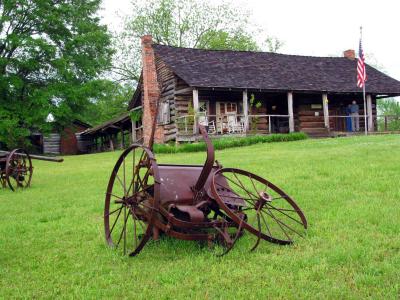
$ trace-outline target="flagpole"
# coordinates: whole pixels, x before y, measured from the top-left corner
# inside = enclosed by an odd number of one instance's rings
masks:
[[[363,90],[363,94],[364,110],[364,121],[365,131],[365,135],[368,135],[367,122],[367,111],[366,104],[365,87],[365,83],[364,81]]]
[[[363,80],[363,95],[364,113],[364,119],[365,135],[368,135],[367,120],[367,112],[366,103],[365,86],[365,81],[367,80]],[[361,44],[362,36],[362,26],[360,26],[360,42]],[[364,63],[365,65],[365,62]],[[364,75],[365,77],[365,74]]]

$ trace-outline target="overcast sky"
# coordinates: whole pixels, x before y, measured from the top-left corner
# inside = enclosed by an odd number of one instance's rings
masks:
[[[321,56],[341,55],[344,49],[358,49],[359,35],[359,26],[363,25],[363,39],[364,51],[367,57],[372,56],[383,68],[388,75],[400,80],[400,0],[373,0],[369,1],[353,0],[339,0],[332,1],[324,0],[239,0],[231,2],[244,8],[251,12],[253,16],[252,21],[265,29],[266,33],[276,37],[284,42],[284,46],[279,52],[290,54]],[[134,9],[131,0],[103,0],[103,9],[102,14],[105,24],[109,25],[111,29],[118,31],[121,27],[121,16],[125,15]],[[262,41],[266,37],[256,37]],[[370,63],[375,63],[371,58]]]

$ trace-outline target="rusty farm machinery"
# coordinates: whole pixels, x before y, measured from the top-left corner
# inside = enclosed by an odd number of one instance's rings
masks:
[[[292,198],[281,189],[267,180],[253,173],[235,168],[224,167],[216,160],[213,146],[204,127],[198,125],[199,130],[207,146],[207,157],[204,165],[187,165],[159,164],[152,151],[155,130],[154,125],[148,147],[134,143],[120,155],[111,173],[106,192],[104,212],[104,220],[105,238],[108,244],[131,256],[137,255],[150,239],[157,240],[161,234],[184,240],[204,241],[210,245],[218,245],[218,255],[223,255],[230,251],[240,237],[246,232],[254,236],[253,250],[258,246],[261,240],[283,245],[290,244],[298,237],[304,236],[307,225],[306,217]]]
[[[22,149],[15,149],[11,151],[0,151],[0,181],[3,188],[9,187],[13,191],[18,189],[25,188],[30,186],[33,173],[33,169],[32,160],[36,159],[54,162],[62,162],[63,158],[47,157],[48,156],[31,155],[26,151]]]

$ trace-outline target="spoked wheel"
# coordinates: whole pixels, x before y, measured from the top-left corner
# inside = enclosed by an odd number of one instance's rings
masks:
[[[6,164],[6,168],[5,177],[8,184],[11,190],[15,191],[16,189],[29,187],[31,181],[33,170],[31,159],[29,155],[25,150],[21,149],[13,149],[7,157]]]
[[[238,224],[243,223],[243,227],[257,237],[257,241],[251,250],[253,250],[258,246],[260,239],[283,245],[292,243],[296,237],[303,237],[307,226],[307,222],[303,213],[294,200],[279,188],[268,181],[254,174],[243,170],[231,168],[225,168],[216,172],[213,177],[211,187],[211,192],[221,208]],[[240,203],[241,200],[243,205],[231,205],[236,202]]]
[[[105,201],[104,217],[105,235],[107,243],[111,246],[122,250],[124,254],[128,253],[133,256],[139,253],[151,236],[152,230],[152,222],[159,204],[159,180],[158,167],[150,150],[140,145],[132,145],[121,154],[112,172],[107,189]]]

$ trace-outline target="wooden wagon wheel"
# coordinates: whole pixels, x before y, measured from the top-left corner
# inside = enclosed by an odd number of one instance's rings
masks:
[[[220,208],[224,210],[237,224],[243,223],[243,227],[257,237],[257,241],[251,250],[253,250],[258,246],[260,239],[283,245],[292,243],[297,236],[303,236],[307,227],[307,222],[303,213],[294,200],[279,188],[268,181],[254,174],[243,170],[232,168],[224,168],[217,171],[212,178],[211,191]],[[244,199],[244,206],[233,206],[227,203],[233,199]],[[226,180],[218,180],[218,176],[223,176]],[[225,185],[220,183],[225,181]]]
[[[29,155],[25,150],[21,149],[15,149],[8,154],[6,161],[6,165],[5,178],[11,190],[15,191],[16,189],[21,188],[29,187],[31,181],[33,170],[31,159]]]
[[[159,204],[160,183],[157,164],[151,151],[147,148],[140,145],[132,145],[121,154],[113,170],[108,184],[105,201],[104,215],[105,235],[106,240],[109,245],[123,250],[124,255],[128,250],[130,257],[138,254],[150,238],[152,231],[152,225],[154,216]]]

